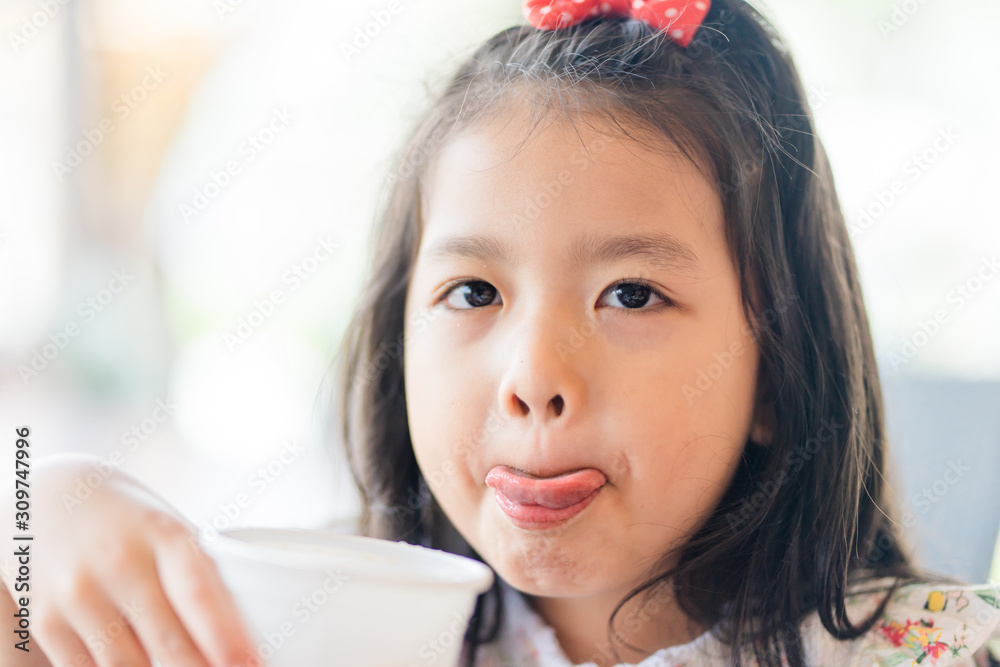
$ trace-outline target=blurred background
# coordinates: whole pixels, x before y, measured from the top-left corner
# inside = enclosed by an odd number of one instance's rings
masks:
[[[438,84],[481,40],[521,20],[519,1],[412,0],[330,3],[313,0],[5,0],[0,5],[0,380],[0,423],[6,448],[15,426],[30,425],[34,457],[60,452],[89,452],[140,478],[202,528],[234,525],[321,526],[352,515],[358,505],[318,392],[353,307],[368,257],[368,230],[393,153]],[[1000,229],[993,197],[997,181],[1000,6],[995,0],[772,0],[758,3],[787,38],[802,72],[834,170],[859,261],[885,388],[897,468],[894,487],[911,538],[926,566],[978,582],[987,578],[1000,524]]]

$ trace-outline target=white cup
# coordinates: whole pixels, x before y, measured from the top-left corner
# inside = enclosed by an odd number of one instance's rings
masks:
[[[448,667],[457,665],[464,636],[477,596],[489,589],[493,581],[492,570],[479,561],[436,550],[398,542],[312,530],[243,528],[223,531],[211,541],[201,537],[202,548],[216,563],[221,577],[233,597],[254,640],[261,665],[271,667],[414,667],[433,664]]]

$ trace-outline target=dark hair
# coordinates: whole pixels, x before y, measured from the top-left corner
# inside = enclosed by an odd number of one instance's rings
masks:
[[[885,479],[885,432],[880,384],[854,257],[829,168],[800,79],[786,47],[763,16],[741,0],[715,0],[693,42],[685,49],[641,21],[623,17],[596,18],[552,32],[519,25],[496,34],[471,55],[436,98],[403,149],[390,176],[375,233],[373,266],[357,311],[344,337],[338,379],[338,405],[349,461],[362,498],[361,530],[368,535],[430,546],[478,558],[429,494],[411,447],[403,383],[404,305],[421,234],[420,201],[427,168],[449,136],[503,110],[505,103],[530,101],[532,111],[577,110],[605,118],[635,140],[671,141],[710,175],[722,198],[728,246],[740,279],[744,312],[760,349],[757,414],[769,415],[770,443],[747,442],[738,472],[715,512],[680,550],[676,565],[632,591],[619,607],[638,594],[667,589],[688,616],[704,627],[715,627],[732,647],[736,666],[745,647],[764,665],[805,664],[799,625],[805,615],[816,610],[826,630],[839,639],[855,638],[873,628],[890,596],[868,617],[853,624],[844,611],[849,583],[891,575],[896,585],[919,577],[902,548],[891,517]],[[498,587],[480,597],[466,636],[466,664],[473,664],[478,644],[495,639],[502,617]]]

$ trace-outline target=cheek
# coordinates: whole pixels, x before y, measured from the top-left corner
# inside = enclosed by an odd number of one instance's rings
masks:
[[[636,495],[633,501],[640,511],[648,511],[687,529],[712,512],[728,485],[742,454],[750,429],[753,411],[757,358],[756,348],[739,325],[728,331],[708,326],[697,330],[689,336],[677,336],[653,356],[655,363],[633,364],[621,392],[616,431],[622,438],[623,448],[615,464],[634,485]],[[670,498],[670,503],[662,503],[665,496]]]
[[[658,390],[640,391],[627,395],[619,414],[625,417],[617,433],[621,448],[614,465],[624,480],[624,491],[637,512],[660,518],[659,522],[687,531],[713,510],[724,493],[744,448],[746,433],[746,410],[722,401],[690,406],[684,398],[681,382],[674,366],[671,376],[665,367],[661,375]]]
[[[755,400],[759,352],[748,327],[742,317],[735,318],[730,315],[739,306],[735,302],[732,307],[709,316],[700,336],[693,336],[680,347],[684,352],[683,359],[677,359],[676,405],[688,414],[690,422],[698,428],[696,435],[717,434],[735,441],[742,447],[749,433]]]
[[[476,429],[487,406],[482,402],[484,386],[475,373],[455,373],[453,369],[460,365],[453,348],[442,346],[432,332],[409,336],[404,353],[404,377],[409,431],[415,455],[425,480],[443,508],[449,513],[456,498],[461,498],[474,491],[475,485],[468,472],[468,458],[475,448]]]
[[[747,421],[754,404],[758,353],[753,339],[746,335],[739,324],[727,328],[724,323],[715,324],[710,317],[672,331],[669,339],[650,347],[628,364],[616,363],[614,382],[620,386],[621,412],[631,414],[630,424],[642,429],[644,421],[655,433],[665,428],[678,437],[694,438],[714,434],[734,439],[742,443],[748,429]]]

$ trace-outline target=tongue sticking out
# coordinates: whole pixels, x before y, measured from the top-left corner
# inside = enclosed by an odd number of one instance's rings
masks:
[[[607,481],[604,474],[593,468],[589,468],[550,478],[534,478],[507,466],[495,466],[486,474],[485,483],[510,500],[521,505],[538,505],[551,509],[561,509],[575,505],[590,495]]]

